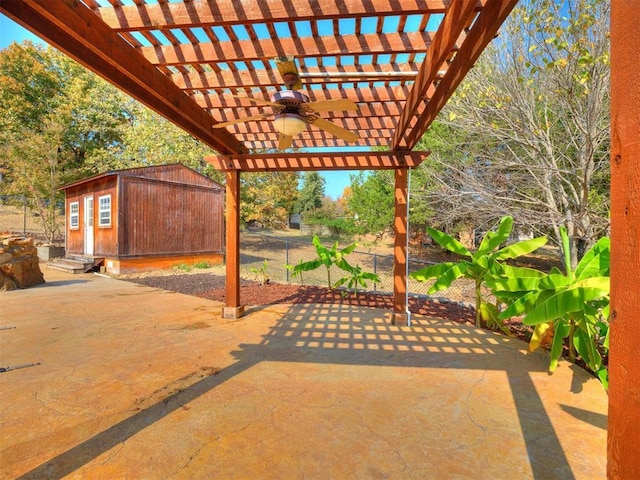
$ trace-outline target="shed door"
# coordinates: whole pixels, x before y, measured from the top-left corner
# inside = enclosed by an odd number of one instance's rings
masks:
[[[88,196],[84,198],[84,223],[83,221],[84,229],[84,255],[93,255],[94,251],[94,217],[93,196]]]

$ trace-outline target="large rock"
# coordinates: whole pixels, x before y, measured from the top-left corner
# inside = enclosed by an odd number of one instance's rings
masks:
[[[18,237],[5,237],[0,240],[0,291],[9,290],[16,288],[25,288],[44,283],[44,278],[39,266],[39,259],[37,255],[37,250],[33,243],[32,239],[26,239]]]

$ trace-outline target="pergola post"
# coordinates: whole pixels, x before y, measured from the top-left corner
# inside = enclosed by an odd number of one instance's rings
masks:
[[[408,168],[397,168],[395,172],[394,205],[395,205],[394,224],[394,234],[395,238],[394,247],[394,282],[392,322],[395,325],[408,325],[410,320],[407,305],[407,229],[408,207]]]
[[[638,75],[638,52],[640,48],[640,18],[637,0],[613,0],[611,11],[611,287],[609,371],[608,454],[607,476],[611,479],[623,479],[640,478],[640,372],[638,357],[640,350],[640,138],[640,81]]]
[[[223,318],[238,318],[243,316],[244,312],[244,306],[240,306],[240,247],[239,243],[240,225],[240,172],[237,170],[230,170],[226,172],[226,283],[225,305],[222,312]]]

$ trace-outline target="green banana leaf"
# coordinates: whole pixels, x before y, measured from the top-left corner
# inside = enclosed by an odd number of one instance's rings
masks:
[[[577,279],[582,279],[597,276],[605,276],[609,274],[610,264],[610,239],[606,237],[603,237],[586,252],[584,256],[580,261],[575,271],[575,275]]]
[[[436,278],[440,276],[458,262],[445,262],[443,263],[437,264],[429,266],[414,272],[410,274],[410,277],[418,281],[422,282],[428,280],[432,278]]]
[[[563,349],[563,340],[569,335],[570,327],[568,323],[563,320],[554,321],[554,335],[550,355],[549,372],[553,373],[557,367],[560,356],[561,357]]]
[[[520,256],[526,255],[536,250],[547,243],[548,239],[545,237],[538,237],[533,239],[517,242],[507,246],[497,251],[493,257],[497,260],[503,260],[516,258]]]
[[[530,325],[536,325],[540,323],[551,321],[563,317],[569,313],[582,311],[586,302],[595,300],[607,295],[607,292],[600,288],[574,286],[565,290],[558,292],[541,302],[523,318],[523,323]]]
[[[471,254],[468,249],[464,247],[461,243],[454,238],[447,234],[436,229],[430,228],[425,229],[429,235],[442,247],[452,252],[462,256],[466,256],[471,257]]]
[[[432,294],[444,289],[449,288],[453,281],[463,276],[469,267],[469,264],[466,262],[455,263],[451,268],[442,273],[436,281],[427,292],[428,294]]]
[[[501,220],[498,228],[495,232],[491,231],[487,232],[483,238],[480,245],[475,255],[481,256],[493,250],[508,239],[511,233],[513,225],[513,218],[509,216],[505,216]]]

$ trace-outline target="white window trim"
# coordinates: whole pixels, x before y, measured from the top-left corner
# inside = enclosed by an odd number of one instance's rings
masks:
[[[98,197],[98,210],[99,208],[98,217],[98,227],[110,227],[112,224],[112,213],[111,209],[112,205],[111,198],[111,194],[107,195],[103,195]],[[109,209],[108,211],[109,215],[109,219],[108,223],[103,223],[102,213],[107,211],[105,208],[103,211],[101,199],[109,198]]]
[[[80,227],[80,221],[79,223],[80,218],[79,203],[78,201],[74,202],[70,202],[69,207],[69,226],[70,230],[78,230]],[[76,208],[76,212],[74,214],[73,210],[74,206]],[[75,223],[74,221],[75,218]]]

